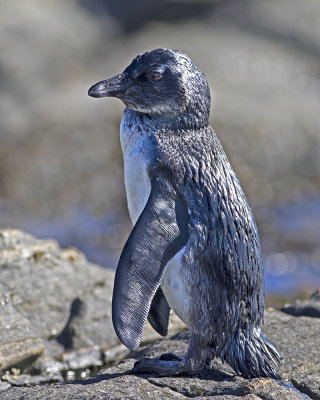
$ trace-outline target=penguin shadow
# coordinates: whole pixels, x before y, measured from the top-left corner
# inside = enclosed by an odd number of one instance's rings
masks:
[[[196,379],[205,381],[226,382],[231,382],[235,380],[235,376],[224,372],[217,369],[207,369],[209,370],[204,370],[198,374],[191,374],[171,375],[167,375],[161,376],[154,373],[136,373],[130,370],[126,372],[131,375],[137,376],[144,379],[154,378],[161,379],[168,379],[168,378],[176,380],[183,379]]]
[[[98,374],[92,378],[87,379],[83,380],[78,380],[71,382],[66,383],[69,384],[77,384],[85,386],[101,382],[102,381],[107,381],[112,380],[119,377],[128,376],[136,376],[142,379],[148,380],[150,378],[164,379],[168,379],[168,378],[177,380],[182,379],[197,379],[205,381],[226,382],[231,382],[235,380],[236,376],[222,371],[214,368],[210,369],[203,370],[201,373],[192,375],[191,374],[175,375],[171,375],[161,376],[154,373],[137,373],[133,371],[133,367],[123,372],[107,374],[109,373]]]

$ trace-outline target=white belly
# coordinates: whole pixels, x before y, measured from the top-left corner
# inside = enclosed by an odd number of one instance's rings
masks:
[[[151,188],[150,180],[147,173],[146,164],[146,160],[148,156],[148,149],[150,148],[148,135],[143,135],[141,130],[134,131],[135,125],[131,123],[131,120],[127,121],[124,115],[120,127],[120,137],[123,154],[124,164],[124,176],[127,200],[130,217],[134,225],[142,212],[147,202]]]
[[[150,148],[148,135],[143,135],[139,129],[136,133],[134,127],[123,118],[120,130],[120,136],[124,162],[124,175],[126,192],[129,212],[133,225],[134,225],[145,207],[151,191],[151,183],[147,172],[146,161]],[[188,301],[185,280],[181,278],[184,274],[181,270],[181,258],[184,248],[168,263],[161,285],[165,296],[170,306],[179,317],[188,325]]]
[[[181,257],[185,249],[186,248],[182,248],[168,264],[166,268],[164,276],[161,285],[161,287],[170,306],[180,319],[187,325],[189,325],[189,298],[187,292],[186,282],[184,278],[185,273],[182,269]]]

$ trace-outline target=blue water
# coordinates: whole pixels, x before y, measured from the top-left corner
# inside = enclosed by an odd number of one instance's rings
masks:
[[[271,219],[274,226],[274,238],[264,238],[274,243],[268,253],[270,254],[262,256],[265,269],[265,284],[267,293],[278,294],[294,294],[306,289],[314,290],[320,287],[320,199],[313,199],[296,204],[289,205],[273,210]]]
[[[261,237],[261,241],[268,243],[268,253],[261,256],[265,270],[265,284],[266,294],[293,297],[304,291],[313,291],[320,287],[320,200],[315,200],[296,205],[277,209],[272,211],[270,218],[275,229],[274,237]],[[130,223],[125,219],[118,216],[107,216],[98,218],[93,215],[85,208],[78,208],[73,210],[66,216],[52,220],[19,220],[19,224],[10,223],[10,226],[18,227],[40,238],[52,238],[57,240],[61,247],[74,247],[84,252],[89,260],[105,267],[115,269],[122,247],[131,228]]]
[[[263,263],[265,271],[265,290],[267,294],[294,297],[302,291],[313,291],[320,287],[320,265],[314,262],[307,254],[290,252],[285,252],[281,253],[274,253],[268,256],[263,256]]]

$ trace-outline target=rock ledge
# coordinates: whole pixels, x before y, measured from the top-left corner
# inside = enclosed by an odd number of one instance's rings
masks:
[[[246,399],[281,400],[320,399],[320,317],[296,316],[270,309],[266,311],[264,330],[284,356],[285,363],[279,369],[285,380],[280,383],[270,379],[259,379],[247,380],[237,375],[227,366],[216,360],[212,369],[194,377],[161,377],[149,374],[136,376],[129,373],[136,359],[140,357],[152,357],[171,351],[181,355],[185,353],[188,340],[188,332],[174,316],[172,333],[182,330],[170,338],[161,339],[147,326],[143,342],[148,344],[132,354],[120,344],[113,331],[110,314],[114,272],[89,263],[81,253],[73,249],[61,250],[55,241],[40,241],[22,231],[7,229],[0,231],[0,287],[2,295],[0,302],[0,368],[1,372],[0,389],[2,400],[79,399],[111,400],[122,399],[186,399],[191,397],[202,400],[212,398],[219,400]],[[62,382],[62,374],[81,368],[87,375],[88,367],[102,367],[96,376],[66,384]],[[308,300],[308,307],[316,307],[319,300],[317,293]]]

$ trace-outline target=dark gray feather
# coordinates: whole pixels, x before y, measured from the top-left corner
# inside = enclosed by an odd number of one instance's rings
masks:
[[[163,336],[167,336],[171,309],[162,291],[161,287],[159,287],[156,292],[155,296],[153,298],[149,312],[148,317],[149,322],[156,332]]]

